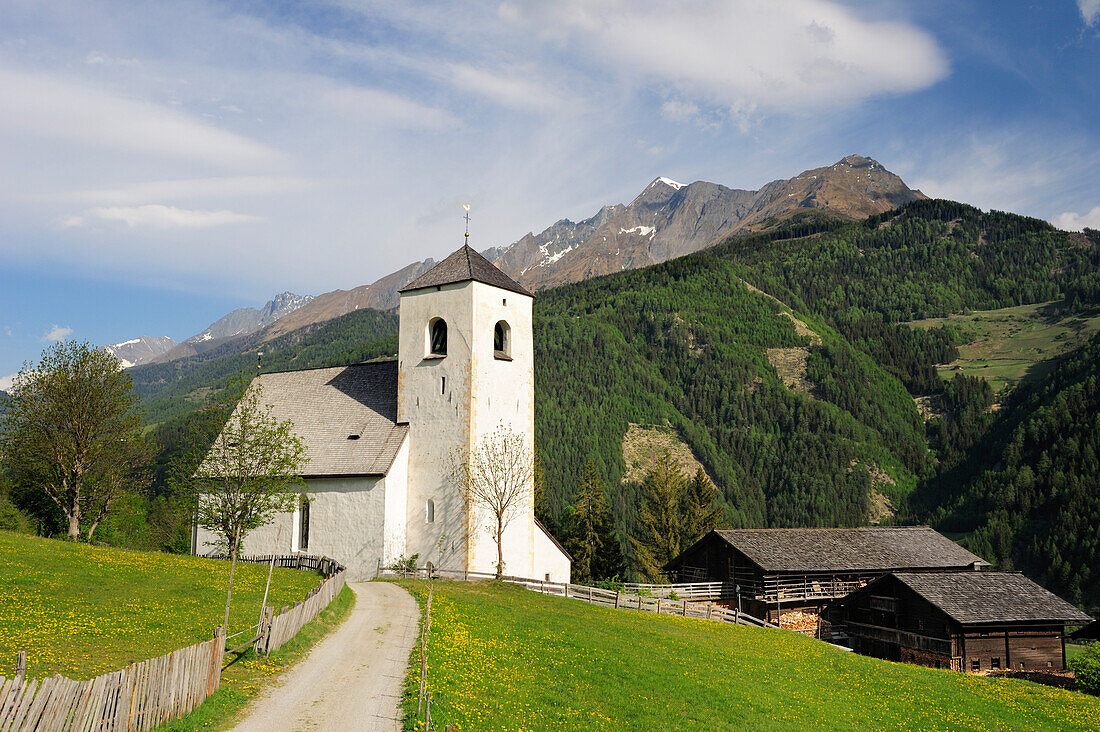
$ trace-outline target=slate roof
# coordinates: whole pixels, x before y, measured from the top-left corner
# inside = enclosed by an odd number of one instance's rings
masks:
[[[405,292],[448,284],[470,281],[476,281],[528,296],[533,295],[468,245],[464,245],[461,249],[457,250],[427,272],[398,291]]]
[[[987,567],[985,561],[929,527],[891,527],[717,530],[713,532],[767,572],[821,572],[882,571],[914,569],[964,568],[975,562]]]
[[[262,386],[262,401],[272,406],[271,414],[280,421],[289,420],[294,424],[294,430],[303,442],[310,458],[302,477],[381,476],[387,473],[408,431],[408,425],[397,425],[397,361],[389,361],[340,367],[268,373],[258,376],[257,380]],[[358,435],[358,439],[349,439],[349,435]]]
[[[958,572],[893,573],[892,576],[962,625],[1016,622],[1040,622],[1089,623],[1092,619],[1077,608],[1018,573],[987,571],[964,571]]]

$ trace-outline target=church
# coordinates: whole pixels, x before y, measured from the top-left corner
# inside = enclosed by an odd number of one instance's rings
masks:
[[[497,546],[491,534],[491,513],[484,505],[469,505],[453,477],[456,455],[466,455],[499,430],[522,437],[530,461],[534,460],[534,384],[532,318],[533,295],[467,245],[400,290],[398,360],[263,374],[256,378],[275,419],[291,421],[309,456],[302,476],[309,489],[295,510],[248,534],[243,543],[244,554],[297,553],[328,556],[347,566],[349,579],[368,579],[400,558],[418,555],[419,567],[430,561],[436,568],[496,573]],[[570,579],[570,557],[534,517],[534,486],[529,484],[502,538],[504,574],[562,582]],[[210,552],[218,537],[196,526],[191,547],[196,555]]]

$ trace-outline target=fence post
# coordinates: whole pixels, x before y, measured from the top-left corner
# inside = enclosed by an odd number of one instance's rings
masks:
[[[711,608],[712,602],[707,602],[706,619],[710,620],[711,616]]]
[[[659,616],[661,613],[661,599],[659,596],[657,599],[657,609],[656,611]]]
[[[618,610],[620,603],[620,593],[617,589],[614,607]]]
[[[21,679],[25,678],[26,669],[27,651],[19,651],[17,655],[16,668],[16,678]]]
[[[377,567],[375,577],[376,579],[380,577],[382,568],[381,565],[381,560],[380,557],[377,561]]]
[[[566,599],[567,598],[569,598],[569,584],[568,582],[564,584],[564,589]]]
[[[687,618],[687,601],[686,598],[683,602],[683,617]]]

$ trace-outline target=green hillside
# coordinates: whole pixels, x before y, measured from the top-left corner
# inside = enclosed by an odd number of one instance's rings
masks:
[[[939,470],[913,495],[909,512],[914,520],[929,521],[942,530],[970,534],[966,542],[971,550],[1005,567],[1017,567],[1050,589],[1096,614],[1100,612],[1100,467],[1100,334],[1065,357],[1049,373],[1014,390],[995,417],[987,417],[977,425],[973,448]]]
[[[12,676],[18,650],[28,651],[28,676],[41,678],[57,673],[79,679],[88,678],[207,639],[223,621],[229,562],[154,552],[139,552],[31,537],[0,530],[0,675]],[[267,567],[243,564],[237,566],[230,633],[256,623],[267,577]],[[315,574],[278,568],[273,577],[268,604],[278,607],[298,601],[318,582]]]
[[[639,486],[624,482],[623,438],[631,424],[670,426],[712,476],[722,493],[727,524],[736,526],[855,525],[870,520],[872,498],[905,507],[905,497],[920,481],[923,489],[900,520],[933,520],[962,534],[980,530],[994,504],[970,500],[970,482],[945,478],[951,466],[966,465],[972,476],[997,468],[996,447],[981,441],[994,423],[1025,424],[1042,403],[1003,392],[999,413],[988,412],[995,398],[980,376],[999,387],[1018,377],[998,369],[964,368],[963,377],[945,381],[936,366],[980,357],[967,348],[1044,360],[1045,366],[1026,368],[1028,389],[1093,327],[1100,300],[1100,235],[1062,233],[1043,221],[928,199],[861,222],[802,221],[774,232],[733,237],[718,246],[652,267],[540,292],[535,302],[536,434],[548,486],[541,516],[560,534],[585,462],[592,460],[608,490],[617,528],[623,537],[635,528]],[[170,452],[184,416],[234,373],[254,369],[258,344],[245,351],[132,370],[165,452]],[[264,370],[350,363],[396,351],[396,316],[361,311],[262,345]],[[1020,522],[1036,525],[1038,542],[1055,509],[1046,486],[1026,506],[1012,503],[1007,530],[996,543],[974,536],[977,551],[1041,574],[1020,555],[1055,556],[1001,545],[1031,538]],[[1090,607],[1100,603],[1085,573],[1072,570],[1055,586]],[[1043,471],[1068,475],[1081,467],[1062,452],[1049,452]],[[1088,441],[1082,423],[1072,422],[1058,435],[1065,440]],[[1100,525],[1100,512],[1079,501],[1080,520]],[[914,396],[933,407],[928,423],[918,411]]]
[[[1100,698],[1022,681],[985,678],[862,657],[793,633],[597,607],[575,600],[543,596],[511,585],[435,581],[428,658],[428,683],[434,728],[516,730],[602,729],[875,730],[1090,730],[1100,728]],[[420,658],[415,649],[406,686],[406,730],[415,729]],[[404,582],[423,605],[429,588],[422,582]]]
[[[259,352],[263,353],[260,362],[265,371],[274,371],[350,364],[397,353],[397,318],[396,314],[364,309],[352,312],[321,324],[306,327],[267,342],[259,342],[256,337],[247,337],[200,355],[169,362],[139,366],[129,370],[136,392],[143,398],[147,422],[156,423],[185,414],[205,404],[212,389],[223,388],[235,374],[253,372],[256,368]]]

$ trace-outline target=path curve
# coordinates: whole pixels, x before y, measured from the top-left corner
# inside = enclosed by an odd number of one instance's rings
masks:
[[[420,612],[418,604],[406,590],[392,583],[348,583],[358,597],[347,619],[286,673],[278,684],[268,689],[251,704],[244,719],[233,729],[239,732],[266,732],[308,730],[345,731],[402,729],[400,702],[410,653],[416,640]]]

